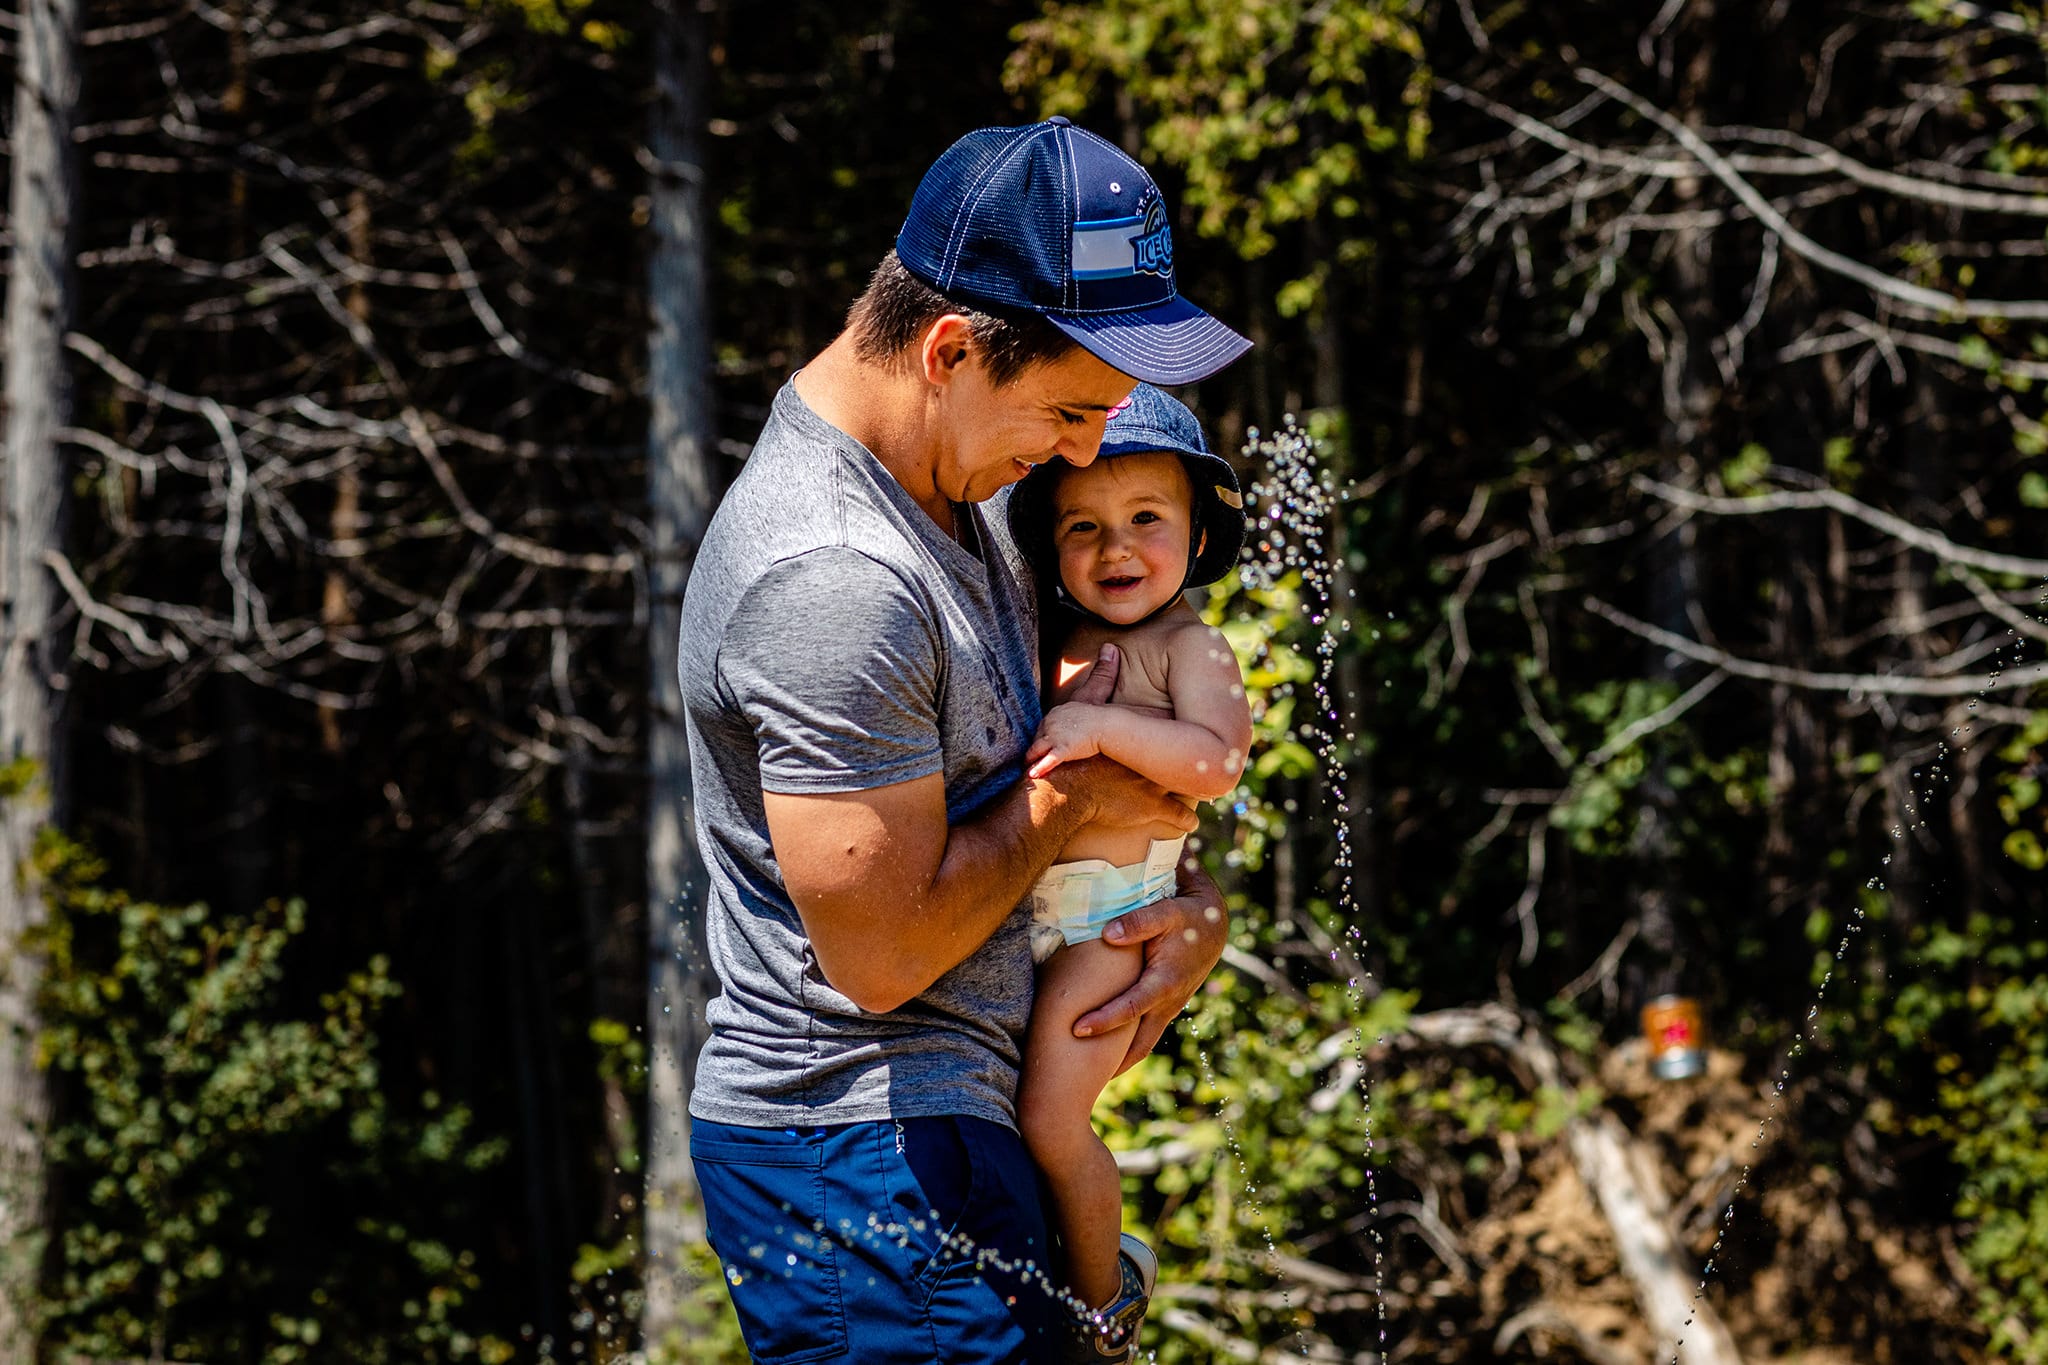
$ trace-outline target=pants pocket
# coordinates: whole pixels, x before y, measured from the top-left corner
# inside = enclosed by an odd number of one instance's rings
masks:
[[[971,1274],[977,1250],[961,1233],[963,1222],[980,1200],[987,1162],[971,1122],[952,1118],[902,1119],[902,1158],[910,1182],[897,1191],[898,1216],[911,1232],[910,1242],[928,1255],[924,1265],[914,1274],[913,1287],[921,1302],[928,1303],[949,1270]]]
[[[718,1257],[750,1351],[758,1365],[800,1365],[846,1354],[848,1338],[835,1246],[824,1232],[826,1201],[822,1143],[805,1144],[781,1130],[765,1130],[762,1141],[692,1139],[691,1150],[703,1196],[707,1238]]]

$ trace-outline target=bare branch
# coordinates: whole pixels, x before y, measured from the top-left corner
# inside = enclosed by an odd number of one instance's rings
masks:
[[[1641,739],[1674,722],[1726,681],[1728,673],[1717,670],[1704,678],[1671,703],[1652,714],[1639,719],[1615,734],[1585,759],[1586,769],[1597,768]]]
[[[1823,268],[1848,277],[1903,306],[1945,318],[1989,317],[2023,319],[2048,319],[2048,300],[1969,300],[1899,280],[1823,246],[1798,230],[1720,154],[1690,127],[1600,73],[1584,67],[1574,69],[1579,79],[1630,107],[1665,131],[1702,162],[1708,172],[1721,181],[1766,225],[1779,234],[1795,253]]]
[[[1785,510],[1827,508],[1880,530],[1906,544],[1928,552],[1947,564],[1965,565],[1989,572],[2048,579],[2048,560],[2011,555],[1960,545],[1937,533],[1919,528],[1895,515],[1870,506],[1840,491],[1826,488],[1803,491],[1781,491],[1738,498],[1705,496],[1640,475],[1631,478],[1632,486],[1686,510],[1721,515],[1758,515]]]
[[[474,506],[460,486],[419,410],[408,401],[401,414],[402,425],[412,444],[455,509],[464,526],[503,553],[545,567],[578,569],[589,572],[622,572],[631,566],[633,555],[570,554],[500,530]],[[297,280],[309,285],[328,313],[393,383],[400,372],[386,355],[365,322],[351,314],[327,283],[274,239],[265,245],[265,253]]]
[[[1510,676],[1523,712],[1532,732],[1559,767],[1568,772],[1573,770],[1578,762],[1568,747],[1542,714],[1532,690],[1518,668]]]
[[[1513,910],[1521,931],[1521,943],[1518,958],[1520,965],[1526,966],[1533,962],[1538,948],[1538,937],[1534,911],[1541,892],[1545,872],[1548,822],[1540,819],[1532,822],[1527,841],[1527,878],[1525,887]]]
[[[1952,565],[1954,571],[1983,609],[2007,624],[2012,630],[2029,638],[2048,642],[2048,626],[2041,621],[2016,609],[1993,591],[1975,574],[1960,565]]]
[[[471,305],[473,313],[491,336],[502,353],[524,365],[593,393],[608,396],[620,394],[620,386],[609,380],[535,356],[507,327],[483,294],[480,283],[460,242],[443,227],[439,232],[441,244],[456,272],[456,277]]]
[[[225,522],[221,544],[220,561],[223,574],[232,587],[234,639],[246,639],[254,620],[267,632],[268,626],[263,601],[240,564],[241,531],[248,492],[248,469],[239,438],[219,403],[211,398],[199,399],[200,412],[214,429],[230,468],[226,495]]]
[[[1586,609],[1624,630],[1688,658],[1713,665],[1737,676],[1811,690],[1859,696],[1967,696],[2031,686],[2048,680],[2048,663],[2034,664],[1993,673],[1943,677],[1920,677],[1868,674],[1827,673],[1777,666],[1739,657],[1721,649],[1704,645],[1641,621],[1590,595],[1583,601]]]
[[[104,625],[120,633],[141,656],[183,661],[190,654],[184,641],[168,633],[160,640],[153,636],[133,617],[95,600],[67,558],[57,550],[45,551],[43,561],[57,578],[73,605],[85,619]]]

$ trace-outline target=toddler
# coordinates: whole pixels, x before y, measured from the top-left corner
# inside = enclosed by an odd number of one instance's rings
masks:
[[[1204,624],[1182,596],[1187,588],[1216,581],[1235,564],[1246,525],[1235,473],[1209,449],[1185,405],[1142,383],[1108,421],[1097,461],[1082,469],[1053,460],[1016,487],[1007,511],[1014,536],[1049,589],[1045,717],[1026,760],[1035,777],[1070,759],[1106,755],[1193,803],[1227,795],[1237,787],[1252,733],[1240,670],[1222,634]],[[1135,830],[1087,827],[1076,833],[1029,895],[1039,972],[1018,1100],[1020,1130],[1048,1183],[1074,1292],[1096,1311],[1092,1345],[1101,1360],[1128,1360],[1156,1273],[1156,1259],[1141,1240],[1121,1234],[1120,1178],[1113,1158],[1091,1126],[1093,1104],[1124,1058],[1135,1024],[1086,1038],[1072,1036],[1074,1020],[1125,991],[1140,975],[1141,949],[1102,942],[1102,927],[1127,912],[1174,894],[1183,838],[1172,826]],[[1107,643],[1115,643],[1122,659],[1111,700],[1102,706],[1067,702]]]

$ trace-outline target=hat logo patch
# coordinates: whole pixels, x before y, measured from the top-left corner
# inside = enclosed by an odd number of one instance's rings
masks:
[[[1154,193],[1143,213],[1108,219],[1076,221],[1072,230],[1070,263],[1073,277],[1077,281],[1129,278],[1142,273],[1171,278],[1173,261],[1171,237],[1162,200]]]
[[[1131,253],[1132,235],[1144,227],[1144,217],[1134,215],[1112,219],[1076,222],[1072,231],[1071,267],[1074,280],[1088,280],[1129,277],[1135,273]]]
[[[1132,239],[1133,257],[1133,273],[1146,273],[1170,277],[1173,269],[1173,252],[1169,228],[1166,222],[1162,199],[1154,197],[1144,217],[1144,232]]]

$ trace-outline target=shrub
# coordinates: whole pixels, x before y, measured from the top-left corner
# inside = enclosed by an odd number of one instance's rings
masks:
[[[58,1203],[42,1319],[51,1347],[92,1357],[414,1365],[512,1358],[510,1343],[464,1330],[463,1303],[478,1284],[473,1255],[428,1230],[462,1194],[464,1176],[496,1161],[503,1143],[475,1141],[467,1112],[425,1093],[412,1113],[393,1102],[379,1063],[376,1025],[385,1004],[401,993],[380,956],[344,976],[307,1011],[294,1011],[284,989],[286,954],[306,924],[303,902],[273,902],[247,917],[143,902],[103,885],[104,867],[80,845],[47,833],[36,855],[51,911],[33,946],[43,955],[41,1061],[59,1074],[58,1107],[48,1147]]]

